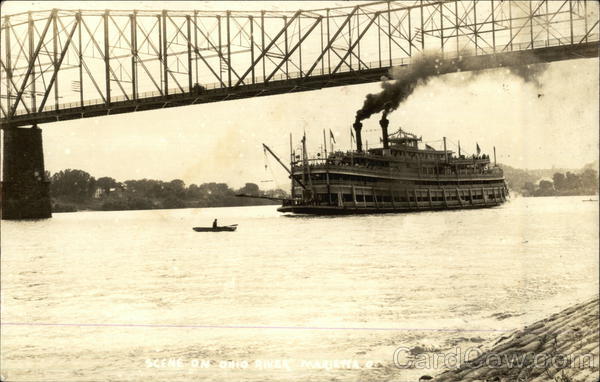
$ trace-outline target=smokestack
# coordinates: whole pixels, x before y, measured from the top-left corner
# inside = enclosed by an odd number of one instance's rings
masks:
[[[356,139],[357,151],[362,151],[362,140],[361,135],[362,123],[357,119],[353,125],[353,127],[355,130]]]
[[[382,116],[379,122],[380,125],[382,130],[383,146],[384,150],[389,148],[388,137],[388,132],[389,120],[387,119],[387,115],[389,111],[391,105],[387,104],[382,114]]]

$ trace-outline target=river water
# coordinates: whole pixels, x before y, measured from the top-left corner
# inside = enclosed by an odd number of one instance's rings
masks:
[[[275,206],[145,211],[57,213],[51,220],[32,222],[2,221],[1,291],[1,373],[5,381],[130,381],[245,380],[258,381],[363,380],[416,381],[420,375],[437,373],[437,367],[398,369],[392,362],[397,348],[450,350],[454,347],[476,346],[574,303],[593,297],[598,289],[598,202],[582,202],[589,197],[563,197],[559,198],[516,198],[501,207],[491,209],[341,217],[288,217],[278,214]],[[222,224],[240,224],[235,233],[195,233],[192,226],[211,224],[214,217]]]

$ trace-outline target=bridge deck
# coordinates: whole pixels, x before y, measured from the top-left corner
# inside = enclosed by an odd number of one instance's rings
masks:
[[[34,114],[25,114],[17,115],[9,120],[5,119],[0,120],[2,129],[31,125],[35,123],[42,123],[133,112],[238,99],[314,90],[331,87],[342,86],[380,81],[382,75],[388,73],[390,66],[378,68],[341,72],[330,75],[318,75],[305,78],[292,78],[228,88],[207,89],[200,92],[190,92],[160,96],[142,97],[135,100],[116,101],[109,104],[101,103],[81,106],[77,103],[66,104],[58,109],[54,109]],[[566,45],[540,48],[531,50],[510,52],[493,55],[484,55],[465,57],[461,66],[462,70],[479,70],[509,66],[512,63],[532,64],[574,59],[598,57],[598,41],[573,45]],[[400,66],[411,65],[408,60]]]
[[[4,15],[0,20],[0,123],[2,129],[48,122],[310,90],[378,81],[393,67],[411,65],[411,59],[424,52],[435,52],[450,62],[461,55],[460,70],[478,70],[516,64],[544,62],[598,56],[600,6],[598,2],[571,0],[488,1],[466,0],[393,0],[364,2],[332,8],[253,11],[227,10],[218,11],[149,9],[145,10],[82,10],[64,9],[38,10]]]

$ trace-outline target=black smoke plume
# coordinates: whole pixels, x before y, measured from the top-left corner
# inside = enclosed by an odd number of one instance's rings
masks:
[[[546,63],[534,63],[532,64],[511,65],[507,67],[510,73],[522,79],[526,82],[533,83],[537,88],[541,88],[542,85],[540,81],[542,75],[548,67],[550,65]]]
[[[381,83],[382,91],[375,94],[368,94],[361,109],[357,111],[356,120],[361,121],[370,117],[372,115],[384,111],[386,115],[390,112],[397,109],[400,104],[413,93],[417,86],[425,84],[430,78],[438,75],[443,72],[441,67],[442,62],[437,55],[430,54],[418,57],[411,62],[411,64],[401,70],[391,71],[392,81],[385,81]]]
[[[542,86],[539,81],[541,74],[547,69],[547,64],[542,63],[533,55],[522,54],[518,60],[508,56],[489,56],[489,62],[485,62],[480,58],[465,57],[461,55],[457,58],[443,60],[439,54],[428,53],[414,58],[409,66],[391,69],[389,75],[391,79],[384,77],[381,84],[382,92],[367,95],[362,107],[356,114],[356,121],[361,121],[368,118],[372,115],[383,111],[385,116],[399,107],[414,91],[417,87],[427,84],[431,78],[444,74],[463,71],[470,71],[470,75],[465,76],[466,80],[471,80],[484,72],[481,68],[486,67],[492,68],[505,67],[514,75],[520,77],[526,82],[534,83],[538,87]]]

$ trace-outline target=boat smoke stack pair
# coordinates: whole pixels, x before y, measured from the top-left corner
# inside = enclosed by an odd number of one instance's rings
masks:
[[[355,129],[356,141],[357,151],[361,152],[362,150],[362,139],[361,135],[362,123],[357,119],[353,125],[354,131]]]

